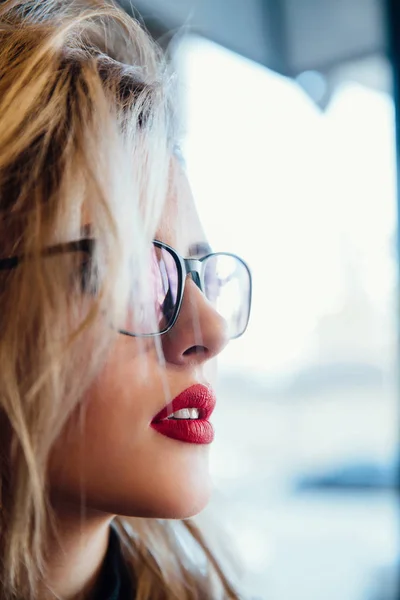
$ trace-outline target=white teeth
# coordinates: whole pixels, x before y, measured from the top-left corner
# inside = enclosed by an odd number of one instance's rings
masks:
[[[199,410],[195,408],[191,408],[189,409],[182,409],[175,412],[167,418],[170,418],[168,419],[185,420],[194,420],[199,419]]]
[[[189,409],[182,409],[178,411],[177,410],[174,414],[173,412],[172,418],[177,419],[183,419],[188,420],[186,419],[191,419],[191,410]]]

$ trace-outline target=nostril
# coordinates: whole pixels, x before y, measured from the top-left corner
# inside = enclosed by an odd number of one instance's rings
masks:
[[[208,353],[208,351],[206,347],[198,345],[195,345],[186,350],[183,354],[183,356],[200,355],[204,355]]]

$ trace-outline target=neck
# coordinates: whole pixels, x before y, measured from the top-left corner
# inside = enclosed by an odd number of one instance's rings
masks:
[[[96,512],[86,512],[83,516],[78,508],[77,510],[70,506],[57,507],[56,514],[56,534],[51,535],[47,545],[47,568],[46,587],[51,591],[52,597],[61,598],[65,600],[82,600],[90,598],[101,570],[106,553],[109,539],[109,531],[112,515]]]

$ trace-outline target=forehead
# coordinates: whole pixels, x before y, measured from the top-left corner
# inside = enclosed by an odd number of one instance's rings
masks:
[[[160,222],[159,226],[156,233],[156,239],[164,242],[172,246],[183,256],[187,256],[191,253],[190,250],[194,245],[206,243],[206,236],[200,221],[189,182],[183,167],[174,159],[171,169],[171,173],[169,191]]]

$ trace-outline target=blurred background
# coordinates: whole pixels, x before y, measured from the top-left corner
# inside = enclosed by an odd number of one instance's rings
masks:
[[[245,588],[252,598],[275,600],[398,600],[399,545],[398,476],[399,463],[398,286],[396,111],[400,65],[400,2],[379,0],[139,0],[126,8],[139,11],[152,34],[168,49],[180,75],[185,128],[182,132],[182,149],[201,216],[214,249],[237,252],[250,263],[255,283],[252,321],[245,337],[231,344],[220,362],[219,404],[215,419],[218,437],[213,449],[212,468],[219,492],[215,502],[229,507],[231,532],[245,563]]]

